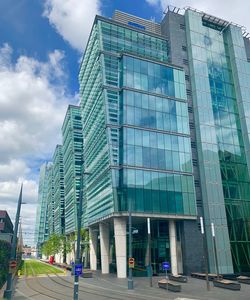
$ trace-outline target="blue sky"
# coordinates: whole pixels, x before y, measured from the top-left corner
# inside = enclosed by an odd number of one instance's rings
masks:
[[[0,0],[0,140],[0,209],[7,209],[10,215],[14,219],[18,195],[21,182],[24,182],[24,198],[27,203],[22,209],[22,220],[24,232],[34,233],[34,228],[37,198],[39,167],[43,162],[51,159],[56,145],[61,139],[61,127],[68,103],[78,104],[78,75],[79,65],[95,15],[100,14],[107,17],[112,17],[115,8],[147,19],[153,18],[158,22],[162,19],[163,11],[170,3],[178,7],[191,6],[226,19],[239,23],[250,28],[248,13],[250,9],[250,2],[243,0],[236,6],[234,0],[228,0],[225,7],[225,1],[207,0],[179,0],[173,1],[159,0],[37,0]],[[31,234],[27,234],[27,242],[31,243]]]
[[[7,0],[2,0],[0,3],[0,11],[5,12],[6,13],[0,15],[0,27],[1,31],[0,40],[0,46],[7,42],[14,50],[13,57],[14,60],[21,55],[30,56],[40,61],[46,61],[48,53],[55,49],[59,49],[65,52],[66,58],[66,62],[65,71],[69,74],[68,79],[67,86],[70,92],[73,93],[78,91],[78,81],[77,77],[78,73],[80,52],[70,46],[71,45],[65,41],[61,35],[57,33],[51,25],[46,17],[43,17],[44,5],[44,1],[18,0],[11,1]],[[115,9],[121,10],[133,14],[138,15],[143,18],[149,19],[153,16],[158,21],[161,19],[162,15],[161,9],[153,9],[153,15],[152,12],[152,6],[145,1],[141,0],[137,1],[137,5],[135,5],[135,1],[132,0],[122,1],[105,0],[101,2],[100,8],[101,14],[107,17],[112,17],[113,13]],[[140,8],[139,14],[138,12],[138,8]]]

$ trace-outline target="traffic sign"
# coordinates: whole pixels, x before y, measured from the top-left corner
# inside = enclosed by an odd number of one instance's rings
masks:
[[[129,269],[130,268],[134,268],[135,262],[134,258],[130,257],[128,260]]]
[[[9,263],[9,273],[14,273],[16,269],[17,265],[17,264],[16,260],[11,260]]]
[[[9,267],[12,268],[16,268],[17,264],[16,260],[11,260],[9,263]]]
[[[82,264],[76,264],[74,267],[74,272],[75,276],[80,276],[82,273]]]
[[[163,262],[162,265],[162,269],[165,270],[169,270],[170,268],[170,263],[168,262]]]

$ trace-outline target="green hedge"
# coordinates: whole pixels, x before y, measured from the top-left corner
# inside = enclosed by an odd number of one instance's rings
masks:
[[[9,263],[10,256],[11,252],[11,244],[5,241],[1,240],[0,241],[0,289],[3,286],[7,278]]]

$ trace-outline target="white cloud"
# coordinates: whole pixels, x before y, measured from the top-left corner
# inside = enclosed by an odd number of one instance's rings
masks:
[[[60,82],[64,76],[63,69],[63,54],[57,50],[50,54],[48,62],[40,62],[32,58],[24,56],[19,57],[16,63],[8,66],[9,57],[6,57],[6,62],[0,70],[0,142],[1,146],[0,151],[0,163],[20,156],[35,155],[39,154],[45,157],[50,154],[54,146],[55,140],[59,140],[60,133],[60,129],[66,108],[66,106],[69,101],[64,87]],[[55,80],[59,82],[57,85],[51,85],[50,80]]]
[[[46,0],[45,5],[44,16],[48,18],[51,25],[53,25],[58,33],[68,42],[70,43],[72,47],[80,51],[84,50],[94,19],[95,15],[100,13],[100,5],[99,0]]]
[[[250,5],[250,1],[241,1],[241,3],[237,3],[233,0],[222,1],[214,0],[206,1],[208,0],[169,0],[171,1],[165,0],[146,0],[149,4],[153,6],[157,9],[161,8],[163,12],[167,7],[169,5],[175,6],[179,8],[183,8],[189,6],[193,8],[197,9],[221,18],[226,20],[234,22],[246,27],[250,32],[250,20],[249,15]]]
[[[29,204],[23,206],[23,228],[30,226],[30,230],[34,231],[38,184],[36,180],[38,170],[33,170],[34,164],[37,168],[37,161],[50,158],[54,150],[56,143],[60,142],[61,127],[68,103],[76,102],[75,96],[71,97],[67,94],[65,83],[66,78],[64,68],[64,53],[58,50],[49,53],[47,61],[43,62],[37,60],[26,56],[20,56],[14,63],[12,55],[13,50],[8,44],[4,44],[0,51],[0,161],[0,209],[6,209],[14,221],[17,201],[20,189],[21,182],[23,182],[23,200]]]
[[[38,187],[37,183],[33,180],[29,180],[20,177],[17,181],[1,181],[0,184],[0,191],[1,207],[4,207],[5,205],[9,208],[8,211],[14,218],[14,215],[16,211],[17,202],[19,195],[20,191],[21,183],[23,183],[23,202],[30,204],[34,206],[34,208],[37,207],[33,204],[36,203],[36,202]]]
[[[14,159],[9,162],[10,163],[0,164],[0,184],[2,181],[11,180],[18,180],[18,179],[21,175],[22,177],[26,175],[26,174],[30,172],[30,170],[27,166],[25,162],[19,159]],[[1,194],[1,190],[0,192]]]

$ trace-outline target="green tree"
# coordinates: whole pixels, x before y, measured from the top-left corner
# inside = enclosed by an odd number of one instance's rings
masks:
[[[84,267],[87,267],[89,263],[88,264],[89,258],[89,231],[87,229],[83,229],[82,227],[81,232],[81,257],[83,262],[83,255],[85,258],[84,263]]]
[[[43,244],[42,249],[42,253],[47,256],[53,255],[54,256],[56,255],[54,254],[61,253],[64,249],[64,241],[63,243],[64,238],[60,235],[54,234],[52,234],[48,240]]]

